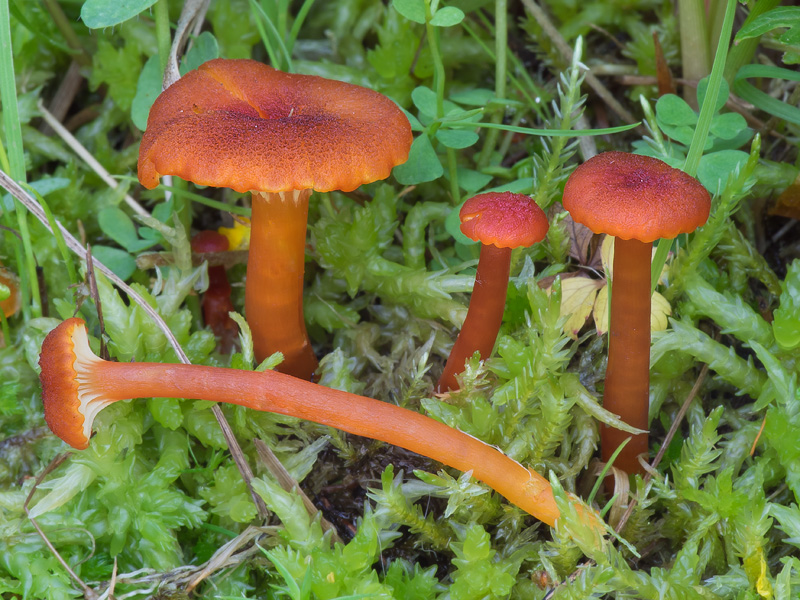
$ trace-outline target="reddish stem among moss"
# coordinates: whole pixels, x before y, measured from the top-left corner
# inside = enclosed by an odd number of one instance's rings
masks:
[[[46,337],[40,358],[45,418],[52,431],[67,443],[79,449],[88,447],[93,420],[100,410],[112,402],[141,397],[172,397],[223,402],[297,417],[337,428],[350,433],[383,441],[424,455],[462,471],[469,471],[525,511],[552,526],[559,515],[550,484],[541,475],[524,467],[480,440],[418,413],[376,400],[321,386],[272,371],[262,373],[196,365],[148,363],[119,363],[103,361],[91,352],[83,320],[73,318],[63,322]]]
[[[228,353],[232,347],[238,332],[238,326],[229,313],[235,310],[231,297],[232,290],[224,265],[208,265],[208,287],[203,295],[201,303],[205,324],[210,327],[219,341],[220,350],[224,353]],[[212,230],[205,230],[196,234],[192,239],[192,250],[197,253],[217,253],[226,252],[229,248],[229,241],[224,235]]]
[[[682,233],[690,233],[707,221],[710,209],[710,195],[696,179],[656,158],[617,152],[608,152],[593,157],[575,170],[565,186],[562,204],[575,221],[587,226],[594,232],[616,236],[611,298],[608,362],[603,401],[605,407],[633,427],[648,430],[651,281],[651,258],[652,242],[659,238],[671,239]],[[614,465],[630,473],[644,473],[637,457],[648,451],[648,434],[631,435],[606,426],[601,426],[601,455],[607,461],[624,439],[633,438],[618,456]]]
[[[509,279],[511,252],[513,248],[533,245],[543,239],[549,227],[545,214],[531,198],[525,195],[504,192],[480,194],[466,201],[460,210],[461,230],[466,236],[482,243],[475,283],[466,318],[437,385],[438,393],[458,389],[457,375],[464,370],[465,361],[478,351],[483,360],[489,357],[495,344],[502,321]]]

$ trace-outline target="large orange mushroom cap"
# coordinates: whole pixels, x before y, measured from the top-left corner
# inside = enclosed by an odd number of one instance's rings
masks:
[[[471,239],[487,245],[492,244],[499,248],[507,248],[528,247],[541,241],[545,236],[549,227],[548,221],[543,211],[529,196],[507,192],[489,192],[472,197],[466,201],[459,212],[462,233]]]
[[[604,233],[627,240],[634,239],[644,242],[652,242],[660,238],[671,239],[682,233],[692,232],[708,220],[711,202],[709,193],[698,180],[656,158],[620,152],[607,152],[595,156],[578,167],[569,178],[565,186],[562,204],[575,221],[584,224],[595,233]]]
[[[186,74],[158,97],[151,110],[140,148],[138,167],[139,181],[148,189],[155,187],[161,175],[175,175],[202,185],[231,188],[239,192],[253,191],[276,192],[310,189],[323,192],[334,190],[351,191],[363,184],[388,177],[393,167],[407,160],[412,138],[410,124],[401,110],[387,97],[366,88],[320,77],[285,73],[253,60],[214,59]]]

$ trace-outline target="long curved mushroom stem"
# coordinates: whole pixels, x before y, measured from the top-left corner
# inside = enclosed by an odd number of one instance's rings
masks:
[[[650,346],[651,266],[652,243],[615,238],[608,357],[604,396],[604,408],[617,415],[629,425],[644,430],[648,430]],[[627,438],[633,437],[616,459],[614,465],[630,474],[643,474],[643,469],[636,456],[648,452],[648,433],[633,435],[601,424],[601,454],[604,461],[608,460],[620,444]]]
[[[171,397],[224,402],[297,417],[337,428],[350,433],[383,441],[429,457],[462,471],[468,471],[531,515],[553,526],[559,514],[550,484],[540,474],[526,468],[480,440],[418,413],[376,400],[324,387],[276,372],[253,372],[197,365],[150,363],[116,363],[102,360],[90,351],[84,321],[74,318],[63,322],[45,338],[40,359],[45,419],[53,432],[75,448],[87,448],[93,421],[100,410],[112,402],[139,397]]]
[[[499,248],[492,244],[483,244],[481,247],[475,282],[466,318],[437,385],[437,392],[459,389],[456,376],[464,370],[465,361],[473,355],[478,350],[482,359],[486,359],[491,355],[502,321],[506,298],[510,270],[511,248]]]
[[[253,192],[250,250],[248,255],[247,280],[245,296],[245,315],[252,332],[256,359],[260,362],[276,351],[284,353],[284,360],[278,367],[279,371],[310,381],[318,365],[305,326],[303,311],[303,283],[308,205],[311,189],[293,192],[275,193]]]

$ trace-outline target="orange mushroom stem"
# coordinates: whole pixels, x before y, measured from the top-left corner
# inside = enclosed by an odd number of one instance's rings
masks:
[[[459,389],[456,375],[464,371],[465,361],[478,351],[482,359],[488,358],[493,350],[502,322],[509,280],[511,253],[513,248],[532,245],[542,240],[546,234],[549,226],[545,214],[529,196],[509,192],[497,193],[492,192],[478,195],[466,201],[460,210],[461,230],[469,238],[482,243],[474,286],[466,318],[437,385],[437,392]]]
[[[594,232],[615,236],[607,369],[603,399],[604,407],[630,425],[643,430],[648,430],[652,242],[660,238],[671,239],[682,233],[690,233],[707,221],[710,210],[710,195],[700,181],[656,158],[619,152],[607,152],[595,156],[578,167],[566,182],[562,203],[575,221],[586,226]],[[632,435],[602,424],[601,429],[601,456],[606,462],[626,438],[633,437],[616,458],[615,465],[629,474],[644,473],[638,457],[648,452],[648,433]]]
[[[43,344],[40,361],[45,419],[51,430],[68,444],[79,449],[87,449],[94,418],[107,405],[117,401],[143,397],[172,397],[223,402],[300,418],[340,429],[349,433],[387,442],[429,457],[461,471],[468,471],[518,506],[552,527],[559,515],[550,483],[535,471],[526,468],[488,444],[421,414],[373,399],[321,386],[273,371],[254,372],[198,365],[149,363],[116,363],[102,360],[91,351],[84,322],[76,317],[65,321],[48,334]]]

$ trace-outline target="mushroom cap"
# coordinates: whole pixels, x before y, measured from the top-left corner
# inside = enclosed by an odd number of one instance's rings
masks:
[[[407,160],[412,138],[410,124],[401,109],[388,98],[370,89],[320,77],[285,73],[250,59],[214,59],[187,73],[159,96],[152,107],[140,148],[138,167],[139,181],[148,189],[155,188],[161,175],[175,175],[198,184],[245,191],[279,192],[308,189],[324,192],[334,190],[351,191],[363,184],[388,177],[393,167]]]
[[[644,242],[652,242],[660,238],[671,239],[682,233],[692,232],[708,220],[711,202],[710,195],[704,186],[694,178],[656,158],[621,152],[606,152],[595,156],[578,167],[570,176],[565,186],[562,202],[574,221],[585,225],[595,233],[604,233],[627,240],[634,239]]]
[[[70,318],[61,323],[45,337],[39,360],[45,420],[52,432],[70,445],[78,449],[88,448],[89,440],[84,428],[85,418],[81,410],[78,376],[74,366],[76,360],[75,345],[73,339],[74,332],[85,336],[85,322],[78,318]]]
[[[214,253],[225,252],[229,250],[229,239],[224,235],[214,230],[201,230],[191,238],[191,247],[194,253]]]
[[[545,236],[549,228],[549,223],[542,209],[527,195],[504,192],[489,192],[472,197],[464,203],[459,213],[462,233],[471,239],[487,245],[491,244],[499,248],[508,248],[527,247],[541,241]]]

